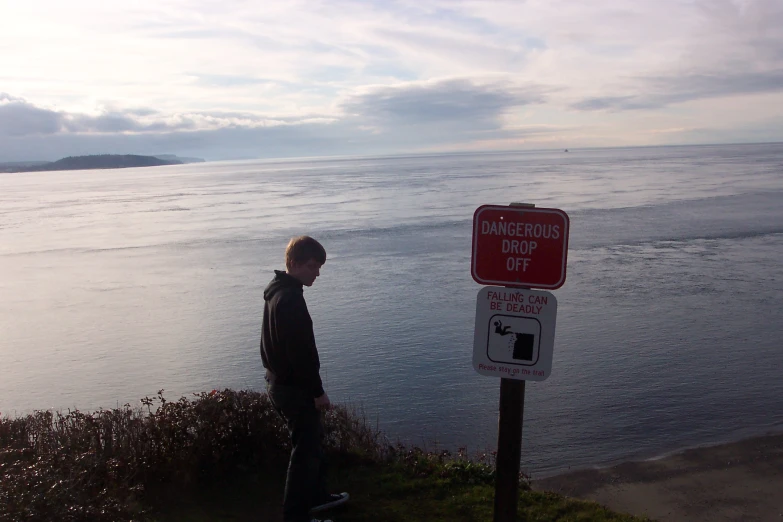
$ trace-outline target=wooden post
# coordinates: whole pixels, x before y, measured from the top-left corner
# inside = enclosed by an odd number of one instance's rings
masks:
[[[496,460],[496,476],[494,514],[494,522],[517,522],[516,514],[518,502],[519,481],[521,454],[521,443],[524,409],[525,387],[525,381],[501,378],[500,403],[498,427],[498,446]]]
[[[518,501],[522,434],[525,392],[525,381],[512,379],[501,378],[499,406],[498,435],[496,462],[496,475],[494,513],[493,522],[516,522]],[[534,208],[535,204],[517,203],[511,203],[510,207],[521,207]]]

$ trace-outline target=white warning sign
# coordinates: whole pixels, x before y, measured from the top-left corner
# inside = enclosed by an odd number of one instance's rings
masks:
[[[557,307],[557,301],[553,294],[543,291],[494,287],[486,287],[478,291],[474,340],[473,364],[476,371],[483,375],[524,380],[546,380],[551,372]]]

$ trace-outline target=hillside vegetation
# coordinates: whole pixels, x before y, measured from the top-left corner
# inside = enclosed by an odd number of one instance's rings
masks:
[[[53,162],[37,161],[0,163],[0,173],[77,170],[110,169],[174,165],[189,163],[203,163],[205,159],[189,157],[181,157],[171,154],[166,154],[157,156],[104,154],[104,155],[70,156]]]
[[[141,408],[123,407],[89,413],[39,411],[21,418],[0,417],[0,521],[177,521],[280,520],[280,503],[289,447],[287,431],[264,394],[246,391],[215,391],[168,402],[161,391],[156,398],[143,398]],[[358,415],[341,406],[325,414],[326,445],[331,464],[331,484],[351,493],[351,501],[332,516],[341,522],[378,521],[488,521],[492,519],[494,471],[492,454],[467,455],[467,450],[434,453],[391,443]],[[519,502],[520,521],[638,521],[632,516],[613,513],[600,506],[548,493],[532,492],[523,479]]]

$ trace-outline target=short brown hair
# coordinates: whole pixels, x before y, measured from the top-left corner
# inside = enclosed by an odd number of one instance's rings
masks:
[[[306,263],[312,259],[314,259],[323,265],[326,260],[326,252],[324,248],[318,241],[311,237],[307,236],[299,236],[291,239],[288,244],[285,253],[285,261],[286,269],[291,269],[294,264],[299,264]]]

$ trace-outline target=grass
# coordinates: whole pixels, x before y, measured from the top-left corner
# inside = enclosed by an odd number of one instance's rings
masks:
[[[323,515],[341,522],[414,522],[418,521],[437,522],[490,522],[493,514],[494,486],[490,484],[470,484],[457,479],[446,479],[435,476],[417,476],[401,466],[366,463],[354,464],[334,472],[329,482],[338,486],[336,490],[350,491],[351,499],[347,504]],[[271,521],[281,520],[279,506],[282,495],[281,484],[284,479],[282,471],[274,481],[253,476],[244,477],[223,486],[180,497],[177,503],[169,503],[157,515],[156,522],[220,522]],[[551,493],[526,490],[520,492],[518,507],[519,520],[530,522],[559,521],[635,522],[647,520],[612,512],[594,503],[579,501]]]
[[[253,392],[222,390],[169,402],[161,391],[156,398],[143,398],[141,408],[124,407],[87,413],[72,410],[66,413],[38,412],[19,419],[0,418],[0,522],[59,520],[64,522],[141,521],[166,522],[281,521],[280,507],[289,445],[286,430],[265,395]],[[492,521],[494,470],[491,454],[469,457],[465,451],[435,453],[388,443],[384,436],[352,411],[338,407],[325,417],[326,447],[331,463],[330,483],[339,491],[349,491],[352,501],[327,515],[341,522],[375,521]],[[570,499],[554,494],[531,491],[523,480],[519,500],[519,519],[529,521],[639,521],[644,520],[611,512],[595,504]]]

